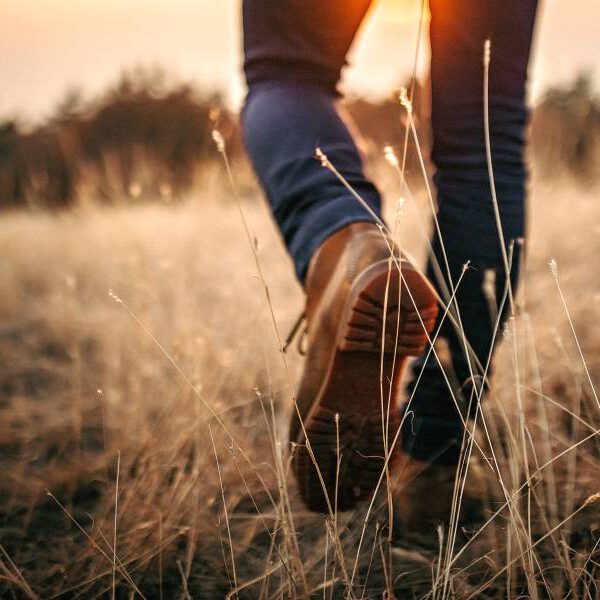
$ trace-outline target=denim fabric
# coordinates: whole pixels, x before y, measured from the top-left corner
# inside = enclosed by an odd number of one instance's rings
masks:
[[[505,287],[505,271],[492,203],[485,151],[483,107],[483,42],[490,38],[492,51],[489,90],[490,130],[494,172],[506,246],[525,237],[525,167],[523,155],[528,113],[525,102],[527,71],[538,0],[430,0],[431,67],[433,150],[441,240],[434,235],[433,252],[442,268],[444,282],[436,279],[431,260],[428,273],[441,292],[457,282],[466,261],[471,262],[456,295],[465,335],[480,362],[485,365],[491,348],[493,324],[488,300],[483,290],[484,279],[493,272],[497,299],[502,297]],[[377,189],[365,176],[357,146],[336,107],[337,85],[349,47],[372,1],[368,0],[243,0],[243,18],[245,61],[244,68],[249,90],[242,116],[245,143],[293,261],[298,278],[303,282],[312,253],[327,237],[351,222],[373,220],[329,170],[323,169],[313,156],[318,146],[374,211],[380,215],[381,200]],[[450,390],[435,358],[415,360],[407,392],[413,397],[402,435],[403,448],[419,459],[453,463],[457,460],[463,432],[462,421],[453,398],[457,399],[463,417],[468,416],[471,393],[469,362],[460,336],[447,321],[440,332],[449,347],[453,370]],[[514,244],[511,279],[516,286],[523,244]],[[448,258],[449,276],[441,250],[442,241]],[[423,368],[423,375],[416,387],[416,378]]]

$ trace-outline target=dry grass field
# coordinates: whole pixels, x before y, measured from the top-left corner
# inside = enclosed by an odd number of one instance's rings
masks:
[[[487,499],[484,521],[460,524],[454,532],[432,530],[430,539],[407,540],[391,534],[385,492],[372,505],[334,518],[306,513],[299,500],[289,465],[286,426],[302,357],[293,351],[283,355],[278,349],[303,304],[303,296],[265,206],[257,201],[242,202],[268,292],[268,300],[237,208],[225,185],[198,189],[187,201],[176,205],[144,204],[108,208],[81,206],[64,213],[16,212],[0,216],[0,597],[5,598],[425,598],[600,598],[600,455],[600,404],[592,383],[600,381],[600,206],[597,186],[533,180],[530,215],[531,233],[525,281],[519,293],[517,316],[504,333],[484,417],[489,439],[479,430],[473,458],[484,469],[492,490],[501,478],[504,491]],[[426,248],[417,219],[428,220],[427,204],[420,194],[403,206],[400,241],[421,258]],[[557,278],[548,265],[551,259],[558,261]]]

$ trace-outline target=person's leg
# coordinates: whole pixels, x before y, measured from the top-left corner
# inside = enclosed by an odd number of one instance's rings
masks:
[[[246,145],[306,292],[307,354],[290,425],[290,441],[293,445],[292,467],[298,481],[301,496],[310,509],[321,512],[348,510],[372,492],[378,481],[388,448],[383,423],[388,421],[391,432],[399,422],[397,405],[390,406],[389,414],[381,414],[388,397],[395,399],[405,357],[419,355],[428,341],[422,323],[429,332],[435,323],[437,305],[432,286],[409,264],[402,260],[402,278],[392,262],[390,245],[373,222],[379,217],[380,197],[372,183],[365,177],[357,147],[335,107],[337,82],[350,44],[371,0],[244,0],[245,66],[249,92],[242,118]],[[333,174],[314,159],[317,146],[374,212],[372,216]],[[386,324],[399,322],[398,332]],[[381,368],[387,377],[380,382]]]
[[[495,180],[505,241],[508,247],[513,243],[511,281],[516,286],[525,230],[524,207],[526,171],[523,157],[527,116],[525,100],[527,72],[537,4],[537,0],[508,0],[504,2],[461,0],[430,0],[431,12],[433,162],[436,168],[435,180],[438,193],[438,217],[442,240],[434,236],[433,249],[449,288],[456,284],[466,262],[470,265],[458,289],[457,298],[464,333],[481,364],[485,365],[492,344],[493,322],[484,288],[485,278],[491,276],[495,284],[495,295],[499,303],[505,291],[505,269],[493,207],[485,151],[483,97],[483,60],[485,39],[491,40],[491,59],[489,89],[490,134]],[[457,463],[463,434],[461,421],[438,363],[432,354],[426,364],[423,358],[415,361],[408,393],[413,396],[403,430],[403,449],[417,459],[448,464]],[[442,336],[448,343],[459,389],[454,390],[465,416],[471,395],[471,374],[461,337],[447,320],[442,329]],[[445,248],[452,281],[450,286],[441,245]],[[435,282],[434,271],[430,263],[429,276]],[[416,386],[417,376],[423,368],[423,374]]]
[[[378,215],[380,208],[380,197],[373,184],[365,177],[360,156],[354,141],[336,109],[336,88],[348,49],[372,0],[335,1],[311,0],[243,0],[243,17],[245,61],[244,68],[249,90],[242,116],[245,144],[295,265],[297,276],[303,283],[312,254],[326,238],[350,223],[373,220],[336,178],[315,160],[315,150],[319,146],[335,166]]]

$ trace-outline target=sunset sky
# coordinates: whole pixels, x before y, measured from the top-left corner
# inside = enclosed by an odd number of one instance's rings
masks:
[[[139,64],[159,64],[179,79],[194,82],[203,88],[222,90],[234,104],[239,102],[243,94],[240,64],[239,0],[58,0],[0,0],[0,118],[17,115],[30,120],[40,119],[49,113],[67,89],[79,86],[87,95],[93,95],[115,80],[120,70]],[[600,0],[546,0],[540,15],[536,53],[532,69],[532,94],[535,99],[549,85],[571,79],[581,69],[588,68],[597,74],[600,57]],[[419,0],[379,0],[365,28],[346,79],[346,89],[363,95],[380,96],[397,86],[410,71],[417,28]],[[423,63],[428,59],[424,44]]]

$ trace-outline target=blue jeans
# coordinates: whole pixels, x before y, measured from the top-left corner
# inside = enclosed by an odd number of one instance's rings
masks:
[[[456,296],[464,333],[479,361],[485,365],[493,344],[493,320],[483,288],[484,278],[493,272],[497,298],[502,298],[506,287],[506,271],[492,203],[485,149],[483,103],[483,49],[486,38],[492,43],[489,89],[490,131],[494,171],[502,225],[507,247],[525,235],[525,189],[526,171],[523,154],[528,113],[525,102],[525,85],[538,0],[430,0],[431,73],[434,180],[437,188],[438,220],[442,239],[434,234],[433,252],[442,268],[446,286],[457,283],[465,263],[470,262]],[[374,211],[380,215],[381,199],[376,187],[366,178],[356,144],[336,109],[337,85],[350,43],[371,4],[371,0],[243,0],[245,74],[249,90],[242,116],[245,143],[302,283],[314,250],[328,237],[349,223],[373,220],[330,171],[321,167],[314,157],[317,145]],[[451,391],[434,354],[414,361],[408,391],[413,397],[402,435],[403,449],[418,459],[452,464],[458,460],[464,420],[472,408],[471,372],[461,337],[447,320],[438,324],[451,352],[454,384]],[[511,281],[517,283],[522,244],[513,245]],[[429,275],[441,292],[444,283],[436,280],[430,258]],[[447,255],[449,274],[440,250],[442,240]],[[459,400],[460,415],[452,396]],[[418,386],[415,378],[423,370]]]

